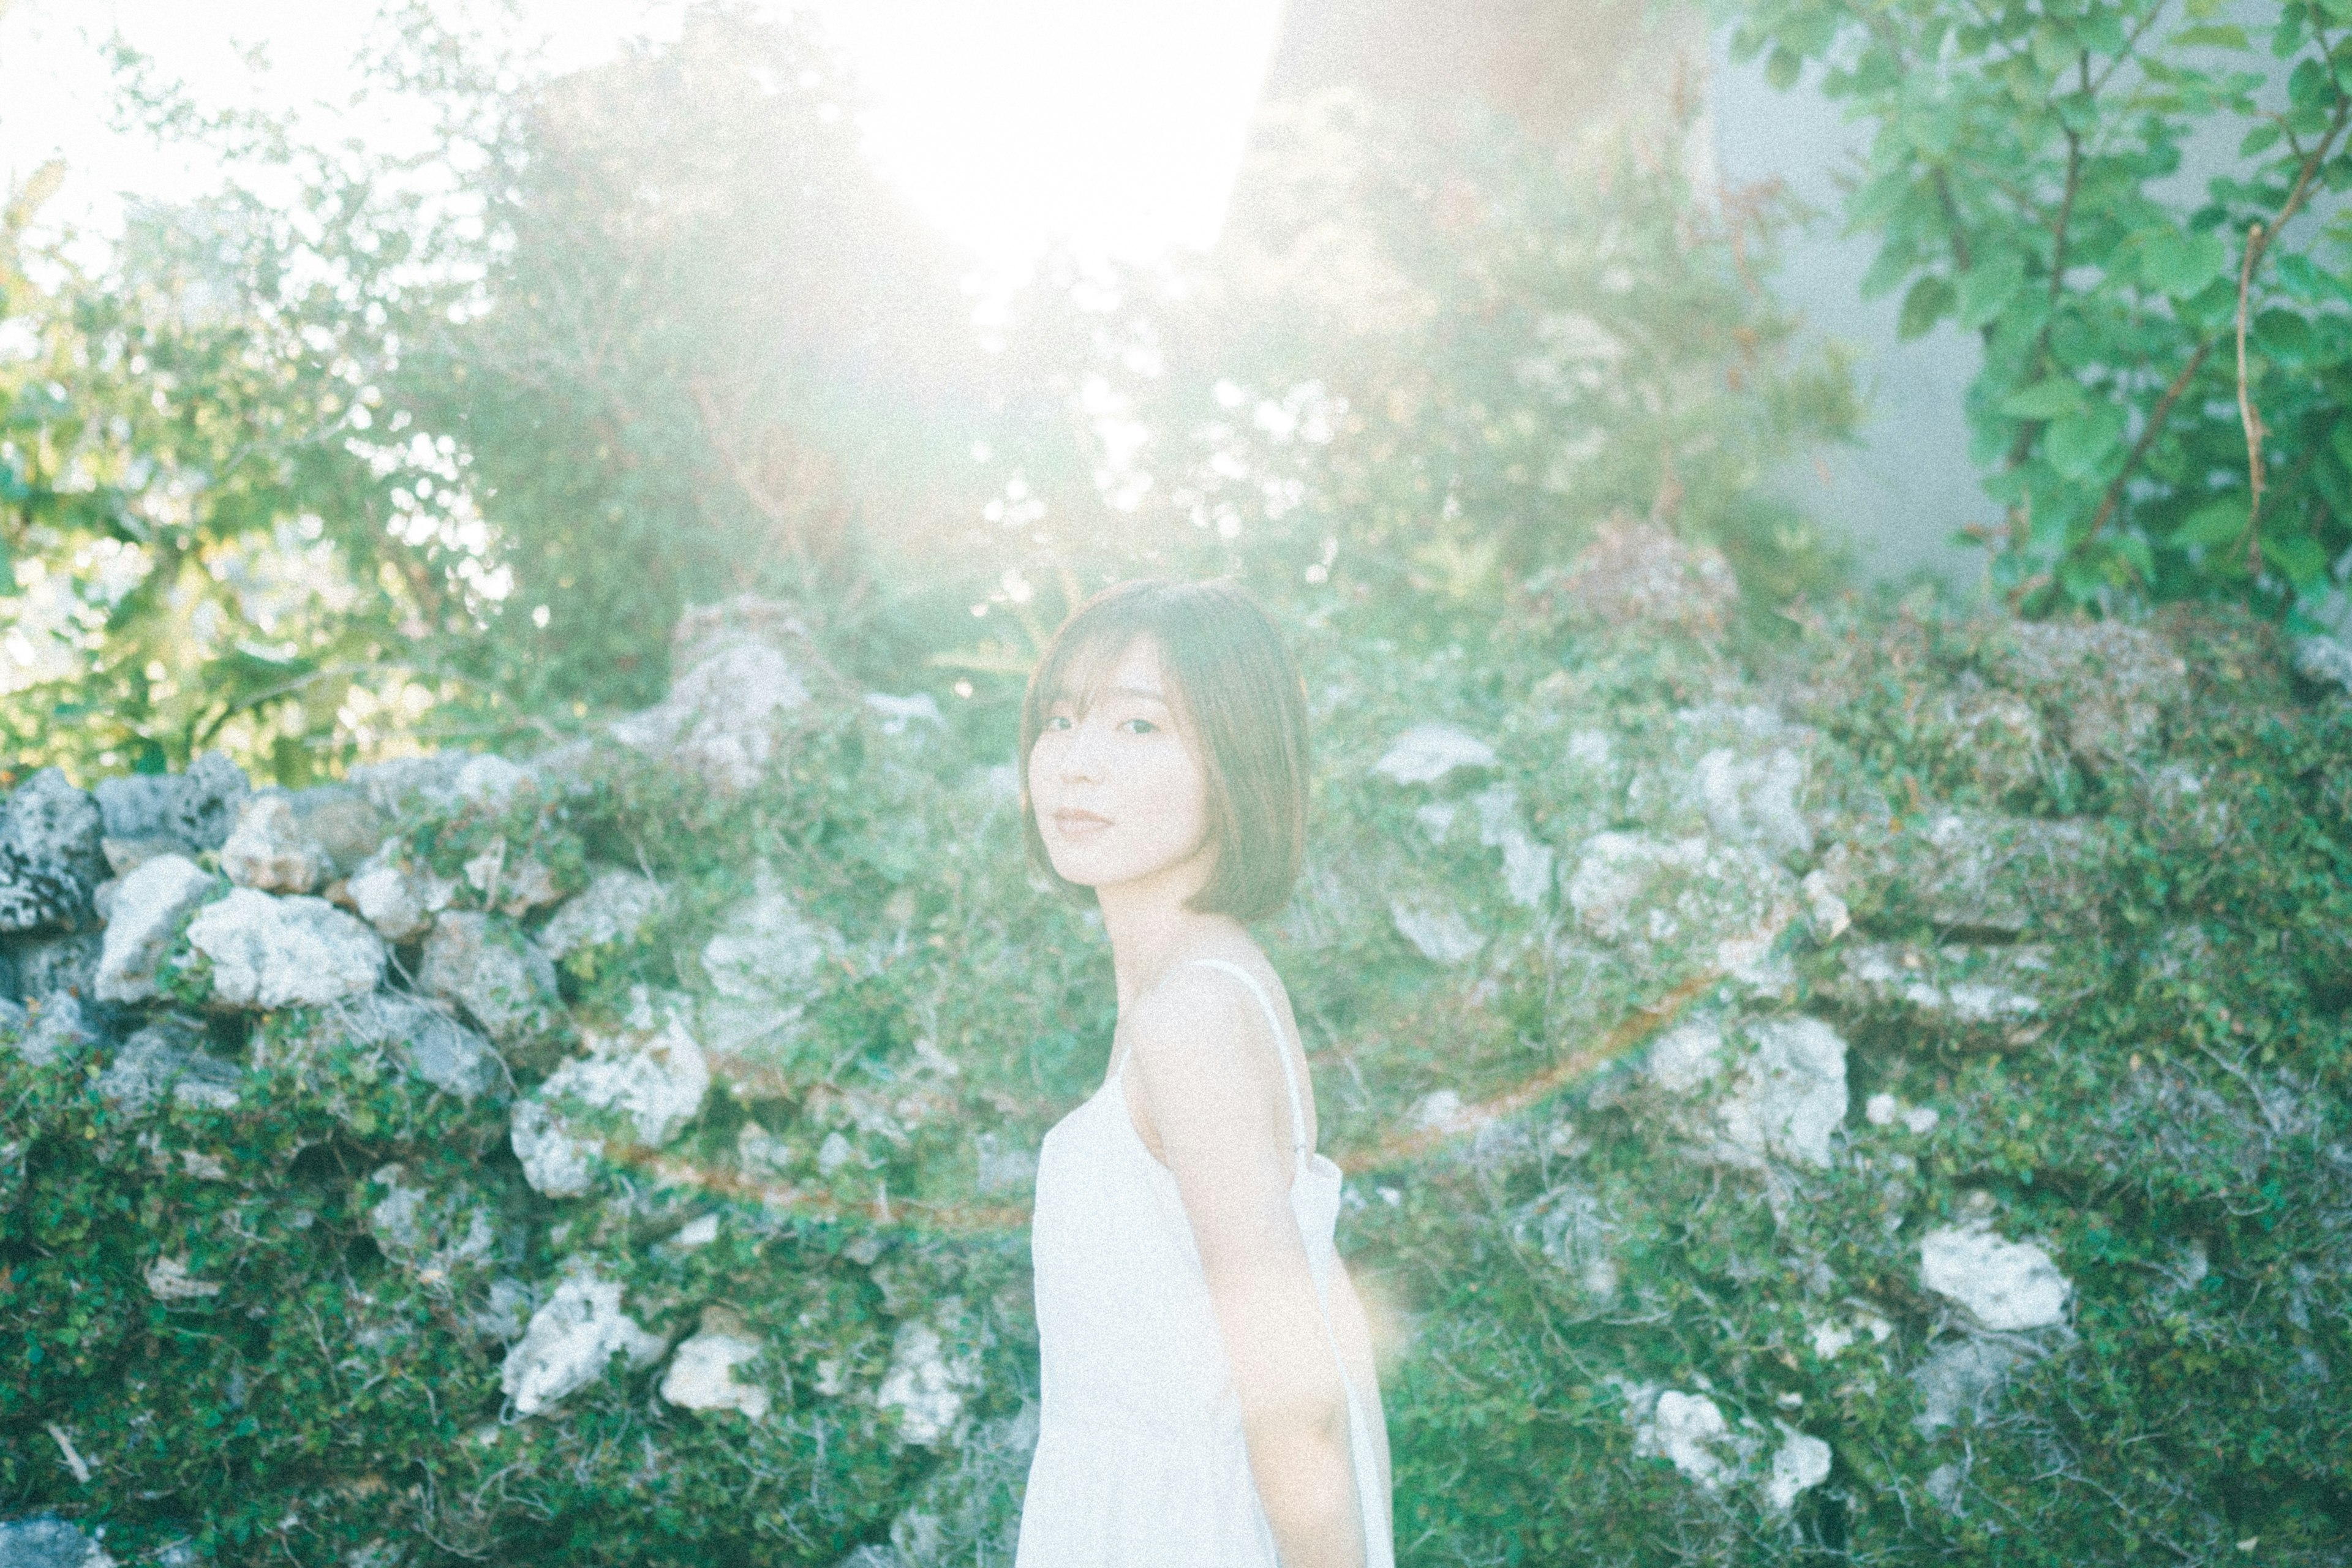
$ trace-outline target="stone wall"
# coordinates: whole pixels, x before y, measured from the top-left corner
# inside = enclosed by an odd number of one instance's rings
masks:
[[[1326,1140],[1352,1173],[1341,1240],[1381,1316],[1406,1562],[1530,1551],[1759,1563],[1829,1549],[1990,1559],[2026,1532],[2093,1558],[2154,1529],[2199,1561],[2263,1537],[2289,1562],[2344,1560],[2346,1317],[2352,1205],[2340,1048],[2352,990],[2347,695],[2242,625],[2035,626],[1864,611],[1734,659],[1721,563],[1654,535],[1619,534],[1522,598],[1489,648],[1422,650],[1302,629],[1321,753],[1316,853],[1293,909],[1266,932],[1308,1040]],[[666,701],[540,758],[415,757],[306,791],[257,787],[217,756],[168,777],[20,782],[0,824],[0,1562],[477,1561],[1003,1563],[1036,1415],[1023,1213],[1037,1134],[1099,1076],[1108,1023],[1099,928],[1022,868],[1009,767],[925,698],[847,685],[784,606],[743,601],[688,617]],[[2180,1408],[2261,1400],[2263,1426],[2155,1469],[2068,1414],[2091,1407],[2159,1453],[2202,1450]],[[2248,1493],[2231,1455],[2284,1434],[2299,1446]]]

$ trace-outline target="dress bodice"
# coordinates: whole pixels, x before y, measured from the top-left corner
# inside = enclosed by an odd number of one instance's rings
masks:
[[[1274,1545],[1248,1466],[1238,1400],[1195,1239],[1173,1174],[1146,1147],[1132,1122],[1118,1074],[1049,1131],[1039,1153],[1032,1242],[1043,1390],[1040,1438],[1024,1508],[1018,1568],[1276,1568]],[[1196,960],[1238,975],[1264,1008],[1288,1083],[1295,1154],[1290,1198],[1320,1302],[1329,1289],[1343,1174],[1330,1160],[1307,1147],[1303,1100],[1272,1003],[1247,971],[1222,961]],[[1362,1398],[1347,1386],[1354,1460],[1375,1568],[1392,1563]]]

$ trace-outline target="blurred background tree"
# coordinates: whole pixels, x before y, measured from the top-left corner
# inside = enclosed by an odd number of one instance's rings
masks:
[[[879,685],[960,676],[988,713],[1072,596],[1133,570],[1242,570],[1266,593],[1349,607],[1441,640],[1619,513],[1649,516],[1723,545],[1769,604],[1831,579],[1836,563],[1816,531],[1755,489],[1769,463],[1851,426],[1854,402],[1835,359],[1791,357],[1792,320],[1761,287],[1785,202],[1701,188],[1687,170],[1694,103],[1561,156],[1505,114],[1464,111],[1440,126],[1342,86],[1269,114],[1219,248],[1159,268],[1050,258],[1029,289],[984,312],[960,282],[970,263],[909,216],[858,147],[855,83],[804,24],[714,3],[691,8],[677,38],[561,77],[415,7],[388,16],[368,79],[431,118],[424,152],[306,145],[287,121],[205,111],[136,57],[122,59],[124,113],[218,155],[231,177],[203,206],[149,216],[106,268],[24,291],[50,355],[15,401],[46,499],[16,505],[11,543],[73,607],[24,623],[40,658],[17,664],[6,719],[30,755],[76,766],[163,765],[215,742],[289,780],[422,741],[525,744],[649,700],[662,688],[664,637],[683,605],[751,590],[807,604],[832,651]],[[142,517],[175,494],[188,521],[159,548]]]

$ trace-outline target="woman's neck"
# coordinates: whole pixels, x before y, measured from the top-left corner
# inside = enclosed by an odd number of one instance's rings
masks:
[[[1207,883],[1208,862],[1196,856],[1135,881],[1097,889],[1098,902],[1112,952],[1118,1005],[1121,1014],[1152,988],[1171,966],[1192,956],[1247,936],[1244,928],[1229,915],[1192,911],[1185,903]]]

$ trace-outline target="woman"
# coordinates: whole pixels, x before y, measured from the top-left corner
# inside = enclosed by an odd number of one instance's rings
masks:
[[[1033,1242],[1043,1382],[1043,1421],[1024,1507],[1015,1568],[1391,1568],[1388,1451],[1365,1315],[1331,1245],[1341,1173],[1315,1149],[1306,1062],[1280,984],[1244,923],[1280,910],[1301,866],[1307,765],[1304,694],[1295,666],[1265,614],[1237,584],[1145,582],[1108,589],[1066,620],[1032,677],[1022,722],[1021,779],[1030,854],[1066,893],[1098,906],[1112,951],[1118,1011],[1105,1084],[1047,1133],[1039,1159]]]

